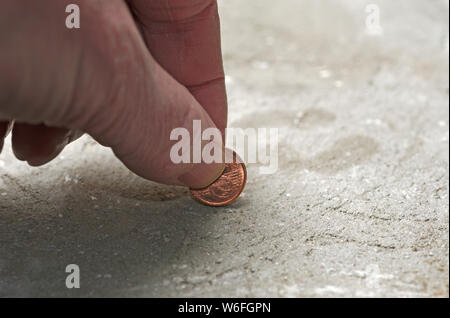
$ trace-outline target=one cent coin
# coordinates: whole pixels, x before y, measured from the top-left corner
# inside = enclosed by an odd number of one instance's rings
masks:
[[[236,153],[233,150],[233,163],[225,163],[225,169],[219,178],[209,186],[203,189],[190,189],[192,196],[198,201],[206,205],[217,207],[230,204],[238,198],[242,192],[246,184],[247,177],[247,173],[245,165]]]

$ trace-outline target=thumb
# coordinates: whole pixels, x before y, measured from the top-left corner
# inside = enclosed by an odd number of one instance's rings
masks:
[[[172,161],[170,156],[172,147],[177,141],[171,140],[171,131],[176,128],[183,128],[188,131],[191,137],[201,139],[201,135],[194,131],[193,122],[199,121],[203,131],[209,128],[216,128],[215,123],[204,109],[189,91],[160,66],[148,50],[137,28],[132,20],[131,14],[127,14],[131,23],[126,25],[131,29],[126,32],[119,33],[119,38],[113,43],[128,43],[125,51],[119,47],[122,60],[117,68],[117,63],[112,63],[114,69],[110,82],[110,99],[106,101],[99,111],[91,112],[94,116],[87,121],[88,125],[81,127],[103,145],[111,147],[115,154],[130,170],[147,179],[166,184],[183,185],[195,188],[202,188],[207,186],[217,179],[223,171],[225,163],[191,163],[176,164]],[[218,129],[219,138],[215,139],[219,150],[223,149],[222,140]],[[205,141],[200,147],[205,147]]]
[[[92,124],[85,130],[102,144],[111,147],[118,158],[131,170],[144,178],[166,184],[183,185],[195,188],[202,188],[207,186],[217,179],[223,171],[224,163],[188,163],[176,164],[171,159],[171,150],[176,141],[171,140],[171,131],[176,128],[183,128],[189,132],[189,136],[201,139],[201,135],[195,132],[193,126],[193,121],[199,121],[203,131],[209,128],[215,128],[215,124],[208,114],[187,89],[171,77],[150,55],[142,42],[144,58],[140,62],[130,63],[130,74],[139,74],[139,80],[131,80],[123,86],[123,94],[110,109],[120,109],[116,112],[105,109],[105,115],[100,115],[98,119],[91,120]],[[217,144],[217,149],[222,149],[222,138],[220,138],[220,130],[218,130],[219,137],[214,140]],[[201,147],[205,146],[204,142]]]

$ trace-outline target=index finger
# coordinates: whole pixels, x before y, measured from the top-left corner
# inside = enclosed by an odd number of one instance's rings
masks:
[[[179,82],[187,87],[200,104],[207,112],[224,136],[224,131],[227,124],[227,103],[221,47],[220,30],[220,24],[216,0],[127,0],[140,27],[149,50],[158,63]]]

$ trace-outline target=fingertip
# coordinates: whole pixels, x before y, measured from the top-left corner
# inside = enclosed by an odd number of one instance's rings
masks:
[[[184,185],[190,188],[195,189],[202,189],[207,187],[219,178],[222,174],[225,168],[225,163],[216,163],[214,164],[202,164],[196,165],[189,171],[179,177],[178,180]]]
[[[52,160],[60,154],[65,147],[70,141],[71,132],[65,129],[48,127],[41,125],[18,124],[13,128],[12,141],[12,149],[14,154],[18,160],[25,161],[31,166],[35,167],[44,165]]]

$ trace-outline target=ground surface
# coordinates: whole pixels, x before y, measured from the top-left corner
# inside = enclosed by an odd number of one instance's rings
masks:
[[[72,145],[53,163],[39,169],[31,168],[14,160],[9,148],[0,157],[0,296],[380,296],[448,296],[449,262],[449,156],[448,1],[380,1],[382,36],[367,36],[365,24],[367,1],[323,0],[226,0],[221,2],[224,49],[230,105],[230,125],[237,127],[280,127],[279,172],[270,176],[259,175],[258,165],[249,165],[249,182],[242,199],[228,208],[207,208],[192,201],[185,190],[146,182],[130,174],[109,152],[86,137]],[[65,288],[65,266],[72,262],[81,267],[81,289],[72,291]]]

